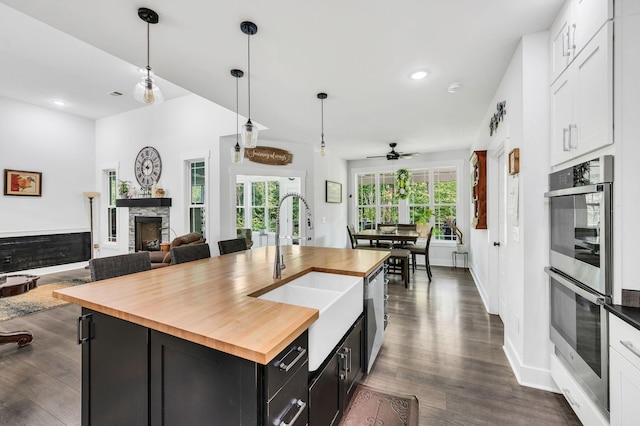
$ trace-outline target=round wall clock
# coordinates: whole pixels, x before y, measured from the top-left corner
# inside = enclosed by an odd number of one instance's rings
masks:
[[[138,182],[143,188],[149,188],[155,183],[157,183],[160,177],[162,169],[162,165],[159,153],[155,148],[148,146],[141,149],[137,155],[135,162],[135,175]]]

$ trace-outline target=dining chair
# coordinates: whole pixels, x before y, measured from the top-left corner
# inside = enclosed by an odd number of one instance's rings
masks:
[[[248,249],[245,238],[235,238],[237,239],[224,240],[218,241],[218,245],[219,249],[221,255],[247,250]]]
[[[427,273],[430,283],[432,279],[432,275],[430,267],[429,254],[430,241],[433,233],[433,228],[431,228],[427,234],[426,243],[423,245],[415,245],[408,248],[411,254],[412,269],[414,274],[416,267],[416,259],[417,255],[425,255],[425,265]]]
[[[172,247],[170,251],[171,253],[171,264],[179,264],[211,257],[209,244],[205,243],[200,244],[184,245],[182,246]]]
[[[410,281],[409,272],[409,260],[411,252],[406,249],[389,249],[390,253],[390,256],[387,261],[388,268],[387,272],[390,274],[400,274],[406,289]]]
[[[91,272],[91,277],[92,281],[97,281],[116,277],[144,271],[151,270],[151,264],[149,252],[143,251],[138,252],[107,257],[90,259],[89,264]]]

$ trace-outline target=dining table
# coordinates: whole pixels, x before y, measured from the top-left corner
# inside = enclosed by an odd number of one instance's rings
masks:
[[[393,231],[389,231],[376,229],[365,229],[355,233],[354,236],[357,239],[373,241],[387,241],[403,243],[409,242],[413,242],[415,243],[420,236],[420,232],[413,230],[394,229]]]

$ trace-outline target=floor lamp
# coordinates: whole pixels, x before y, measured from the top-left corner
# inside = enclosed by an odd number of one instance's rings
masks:
[[[90,255],[90,259],[93,258],[94,247],[93,240],[93,199],[99,196],[101,194],[98,192],[83,192],[83,195],[89,199],[90,205],[90,234],[91,242]]]

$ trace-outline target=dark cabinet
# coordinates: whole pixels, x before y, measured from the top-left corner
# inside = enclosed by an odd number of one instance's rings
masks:
[[[272,361],[270,365],[263,365],[103,314],[84,309],[79,322],[79,337],[82,343],[82,425],[136,424],[141,425],[203,424],[264,425],[283,424],[301,426],[308,425],[308,333],[304,332]]]
[[[83,342],[82,353],[82,425],[89,425],[148,424],[148,360],[147,356],[148,338],[147,329],[129,322],[83,308],[83,315],[79,321],[79,339]]]
[[[345,337],[326,361],[310,379],[309,392],[309,422],[310,426],[319,425],[330,425],[338,423],[353,394],[357,384],[361,379],[363,374],[364,356],[363,346],[364,338],[362,323],[363,315],[354,324]]]
[[[472,188],[471,186],[473,212],[472,227],[476,229],[487,229],[487,221],[486,212],[487,208],[486,203],[486,151],[474,151],[470,159],[472,172]]]

